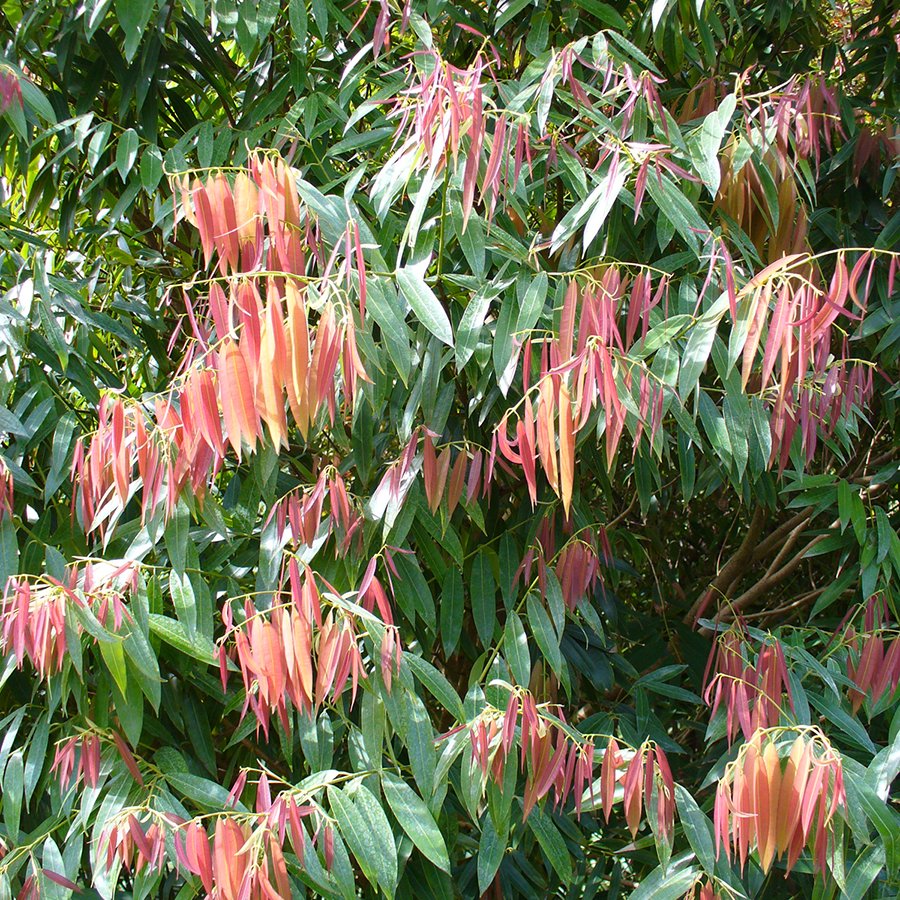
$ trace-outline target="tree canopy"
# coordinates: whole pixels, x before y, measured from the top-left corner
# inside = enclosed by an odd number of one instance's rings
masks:
[[[381,897],[892,898],[900,887],[900,709],[900,519],[897,420],[900,292],[898,13],[888,0],[631,0],[502,0],[166,0],[3,1],[0,19],[0,898]]]

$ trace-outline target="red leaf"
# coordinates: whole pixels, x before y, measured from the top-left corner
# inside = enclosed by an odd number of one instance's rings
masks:
[[[61,875],[48,869],[42,869],[42,874],[51,881],[69,890],[79,894],[83,893],[83,889],[73,882]]]
[[[451,517],[461,497],[465,481],[466,469],[468,461],[468,457],[467,453],[464,449],[459,451],[451,472],[449,478],[447,494],[448,514]]]

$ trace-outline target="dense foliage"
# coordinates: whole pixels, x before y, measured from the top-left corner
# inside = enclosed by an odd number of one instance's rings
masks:
[[[900,886],[900,710],[897,363],[900,352],[897,19],[889,0],[655,0],[648,2],[242,0],[5,0],[0,6],[0,582],[0,897],[426,897],[896,897]]]

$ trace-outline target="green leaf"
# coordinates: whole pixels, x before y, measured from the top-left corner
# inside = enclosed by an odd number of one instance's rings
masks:
[[[679,818],[692,849],[706,872],[711,874],[715,873],[716,861],[712,828],[707,816],[703,814],[693,797],[682,785],[676,783],[675,792]]]
[[[866,779],[866,771],[854,760],[845,757],[844,766],[844,774],[848,787],[848,802],[859,804],[869,820],[874,826],[884,842],[885,862],[889,873],[893,878],[900,869],[900,815],[888,806],[878,795]]]
[[[645,357],[655,352],[661,347],[668,344],[678,335],[691,325],[692,317],[686,314],[671,315],[651,328],[644,340],[636,345],[631,354],[639,358]]]
[[[67,869],[77,879],[77,875],[72,865],[67,866],[63,857],[58,847],[50,836],[44,841],[41,864],[44,871],[44,884],[41,889],[41,897],[45,900],[69,900],[73,895],[73,891],[53,881],[47,875],[48,871],[63,877],[67,877]],[[80,849],[77,841],[73,849]],[[70,854],[70,861],[74,855]],[[67,847],[67,851],[71,848]]]
[[[415,781],[423,795],[429,798],[433,795],[435,789],[434,776],[437,761],[434,740],[434,729],[427,709],[422,699],[411,691],[405,691],[402,701],[404,741],[408,750],[410,765]]]
[[[526,604],[528,620],[533,635],[541,651],[555,674],[560,677],[563,664],[558,637],[548,615],[541,602],[539,596],[534,590],[528,593]]]
[[[28,748],[24,771],[24,793],[26,805],[29,803],[44,767],[49,734],[49,714],[43,714],[39,720],[32,733]]]
[[[445,575],[442,587],[440,609],[440,632],[445,654],[449,656],[455,651],[461,633],[464,611],[464,590],[461,572],[454,566],[449,566]]]
[[[127,679],[125,692],[121,692],[121,685],[115,684],[112,689],[112,693],[115,710],[123,731],[130,744],[135,747],[139,744],[143,728],[143,717],[144,711],[143,694],[140,686],[134,678],[133,667],[129,667],[123,657],[126,674],[132,669]]]
[[[356,859],[368,881],[373,884],[378,884],[389,898],[393,898],[397,883],[397,858],[393,835],[388,820],[377,799],[365,785],[360,783],[352,793],[349,788],[340,789],[330,785],[327,792],[332,812],[336,819],[341,835]]]
[[[528,822],[529,826],[536,837],[545,855],[563,883],[567,885],[572,881],[573,873],[571,855],[559,830],[548,815],[540,807],[534,807],[529,815]]]
[[[843,732],[843,737],[854,744],[874,754],[877,749],[861,724],[842,709],[837,704],[832,698],[809,693],[808,698],[810,703],[823,715]]]
[[[651,9],[651,20],[653,29],[655,32],[658,28],[667,8],[672,1],[673,0],[654,0]]]
[[[486,551],[480,549],[473,560],[470,587],[470,591],[474,618],[476,629],[482,644],[485,648],[489,647],[492,641],[496,620],[496,588],[491,561]]]
[[[123,182],[127,182],[127,178],[133,166],[136,159],[138,146],[138,137],[137,133],[134,129],[129,128],[119,137],[116,152],[116,168]]]
[[[44,93],[30,77],[19,77],[19,86],[22,93],[23,103],[51,125],[55,125],[57,121],[54,109]]]
[[[428,690],[437,701],[458,721],[463,721],[465,717],[462,703],[457,693],[442,672],[421,657],[413,653],[406,653],[403,658],[409,665],[416,677]]]
[[[504,643],[505,655],[515,681],[520,685],[525,686],[529,685],[531,674],[531,662],[527,636],[520,617],[516,612],[512,611],[507,618],[504,633]]]
[[[465,227],[462,224],[462,210],[460,202],[455,195],[451,199],[451,212],[454,230],[466,260],[476,277],[483,277],[485,266],[485,236],[481,218],[473,211],[470,215]]]
[[[152,649],[146,635],[135,625],[130,628],[124,640],[123,645],[126,654],[133,664],[141,687],[151,704],[158,709],[161,695],[161,683],[159,667],[157,658]]]
[[[480,894],[484,894],[492,882],[503,859],[509,839],[506,834],[501,835],[497,833],[490,815],[486,814],[483,818],[483,827],[478,847],[477,866],[478,885]]]
[[[515,326],[514,316],[517,310],[514,298],[508,298],[500,304],[499,315],[495,324],[492,351],[492,355],[496,379],[505,396],[509,388],[509,378],[512,373],[510,365],[515,355],[515,347],[513,337]]]
[[[91,170],[95,169],[104,153],[112,131],[112,124],[109,122],[102,122],[95,130],[88,145],[86,157],[87,156],[88,165]]]
[[[553,570],[548,568],[546,575],[546,586],[544,592],[544,598],[549,610],[554,629],[558,639],[561,640],[565,625],[566,608],[562,588]]]
[[[742,479],[749,460],[749,445],[748,436],[751,432],[752,427],[750,406],[745,395],[739,392],[728,392],[725,397],[723,407],[724,419],[730,442],[733,461],[737,470],[738,482]]]
[[[636,890],[631,893],[630,900],[679,900],[693,884],[698,874],[697,868],[693,866],[673,872],[671,867],[665,867],[660,866],[648,876],[643,878]]]
[[[729,94],[724,99],[719,108],[706,116],[698,133],[697,140],[691,144],[691,154],[695,169],[706,185],[711,196],[715,198],[719,188],[721,176],[721,167],[719,161],[719,149],[736,107],[736,98],[734,94]]]
[[[124,649],[121,641],[106,641],[98,643],[101,654],[107,667],[122,695],[126,694],[128,682]]]
[[[4,406],[0,405],[0,429],[4,432],[21,436],[27,436],[28,433],[20,419],[8,409]]]
[[[592,209],[585,225],[583,237],[583,249],[585,253],[602,227],[614,205],[631,169],[630,165],[623,160],[615,168],[610,170],[597,187],[585,201],[584,207]]]
[[[846,480],[842,479],[838,482],[837,489],[837,496],[839,517],[841,526],[841,532],[843,533],[851,520],[851,509],[853,492],[849,484]]]
[[[156,5],[155,0],[116,0],[115,6],[119,22],[125,35],[124,52],[126,60],[130,62],[134,57],[148,23]]]
[[[18,562],[19,552],[14,522],[8,517],[4,517],[0,522],[0,583],[4,588],[9,578],[18,574]]]
[[[408,266],[397,271],[397,280],[400,288],[420,322],[422,322],[431,333],[448,346],[453,347],[453,334],[451,324],[446,312],[435,294],[427,284],[424,278],[425,265],[420,264],[414,267]]]
[[[229,798],[229,792],[226,788],[212,780],[185,772],[179,772],[165,771],[165,780],[177,791],[206,810],[220,810],[230,808],[232,804]],[[238,803],[238,809],[243,806]]]
[[[146,193],[151,194],[155,191],[162,177],[163,172],[162,159],[162,155],[158,147],[154,146],[150,146],[142,153],[140,171],[141,183]],[[142,2],[142,0],[136,0],[136,2]]]
[[[867,895],[869,888],[885,865],[885,850],[884,846],[876,844],[867,846],[856,859],[847,874],[845,887],[842,896],[850,900],[863,900]]]
[[[392,773],[385,771],[381,777],[385,797],[391,810],[403,829],[423,855],[443,871],[450,872],[450,863],[444,839],[432,814],[422,799],[400,778]]]
[[[197,617],[196,602],[192,585],[186,574],[180,574],[174,569],[170,572],[169,579],[170,593],[173,601],[178,619],[184,626],[187,632],[192,633],[196,631]]]
[[[10,755],[0,785],[0,792],[3,802],[3,820],[14,847],[18,842],[18,836],[20,824],[22,804],[24,793],[24,764],[21,749]]]
[[[707,363],[722,313],[715,315],[704,314],[689,331],[686,347],[682,359],[679,377],[679,394],[682,400],[686,400],[697,384],[701,374]]]
[[[866,774],[866,782],[873,790],[878,797],[886,801],[890,793],[890,788],[900,771],[900,729],[895,734],[891,743],[879,751],[868,767]]]
[[[876,562],[880,564],[884,561],[890,551],[892,542],[895,534],[887,515],[879,505],[875,510],[877,541],[877,547]]]
[[[475,350],[491,301],[500,292],[481,290],[473,296],[466,307],[459,325],[455,350],[457,367],[460,371],[465,367]]]
[[[661,212],[672,224],[688,248],[699,258],[701,240],[706,238],[710,231],[709,227],[700,216],[694,206],[667,175],[657,176],[648,177],[646,183],[647,191]]]
[[[217,658],[216,645],[209,639],[198,633],[189,633],[181,623],[163,615],[151,613],[149,617],[151,632],[167,643],[189,656],[209,665],[215,665]]]
[[[52,445],[51,466],[44,485],[44,497],[47,501],[69,477],[74,434],[77,423],[77,418],[73,412],[67,411],[60,419],[54,431]]]
[[[412,357],[409,335],[409,330],[403,317],[403,309],[398,309],[401,305],[393,284],[383,277],[373,275],[367,279],[367,308],[378,325],[387,347],[388,353],[404,384],[408,384]]]

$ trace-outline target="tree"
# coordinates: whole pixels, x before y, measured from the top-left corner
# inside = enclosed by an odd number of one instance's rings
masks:
[[[391,896],[896,896],[898,881],[898,636],[897,365],[896,15],[888,2],[796,3],[407,2],[17,3],[3,4],[1,310],[3,324],[0,654],[0,895],[180,897]]]

